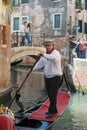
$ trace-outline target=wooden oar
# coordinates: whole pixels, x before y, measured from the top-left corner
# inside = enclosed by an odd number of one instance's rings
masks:
[[[70,92],[70,87],[68,82],[66,78],[65,72],[63,70],[63,76],[67,87],[69,92]]]
[[[17,91],[17,92],[13,98],[10,102],[8,106],[9,109],[10,107],[11,106],[13,102],[16,97],[17,93],[20,91],[24,84],[26,80],[31,73],[34,67],[40,58],[40,56],[33,65],[32,67],[26,76],[22,83]]]

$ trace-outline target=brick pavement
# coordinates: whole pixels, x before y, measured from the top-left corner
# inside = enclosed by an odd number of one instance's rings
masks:
[[[80,86],[84,89],[87,89],[87,59],[74,58],[73,63],[73,69],[74,67],[73,75],[73,79],[76,86]]]

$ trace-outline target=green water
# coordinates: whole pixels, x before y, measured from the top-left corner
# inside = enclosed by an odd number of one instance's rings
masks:
[[[87,95],[85,95],[83,96],[80,92],[79,94],[77,93],[72,95],[71,94],[71,98],[70,103],[67,109],[66,110],[56,123],[56,124],[51,127],[51,130],[87,130]]]
[[[87,95],[82,95],[81,91],[79,94],[78,92],[76,93],[71,95],[71,99],[67,109],[65,111],[62,115],[58,120],[49,130],[87,130]],[[43,73],[39,71],[40,72],[33,72],[28,78],[23,86],[21,90],[21,96],[20,100],[23,104],[25,108],[31,106],[37,102],[38,101],[42,100],[46,95],[44,84],[43,77]],[[13,96],[16,88],[17,89],[19,87],[25,78],[29,70],[29,68],[17,67],[13,68],[12,67],[11,74],[11,84],[13,88],[13,92],[11,94],[13,98]],[[11,107],[11,108],[14,112],[19,110],[18,106],[16,105],[15,101],[14,101]]]

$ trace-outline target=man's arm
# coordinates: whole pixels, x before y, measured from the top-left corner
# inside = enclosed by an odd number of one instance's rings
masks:
[[[39,61],[38,61],[33,69],[34,70],[42,69],[44,66],[44,60],[42,56]]]

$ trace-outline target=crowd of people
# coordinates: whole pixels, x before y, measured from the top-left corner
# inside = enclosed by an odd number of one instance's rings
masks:
[[[26,39],[29,46],[33,46],[32,45],[30,34],[30,23],[24,22],[22,26],[20,31],[21,33],[21,41],[20,46],[25,46],[25,39]]]

